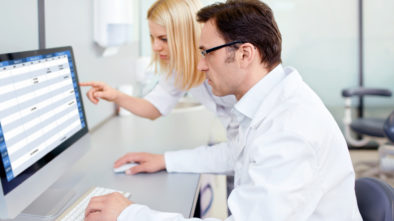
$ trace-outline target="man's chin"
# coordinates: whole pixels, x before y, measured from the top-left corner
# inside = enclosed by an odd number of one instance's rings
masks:
[[[226,94],[222,93],[221,93],[217,91],[212,88],[212,92],[215,96],[220,97],[226,96]]]

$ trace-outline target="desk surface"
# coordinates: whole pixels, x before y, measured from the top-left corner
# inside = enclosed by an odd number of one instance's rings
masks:
[[[91,133],[92,142],[92,147],[86,155],[74,165],[72,165],[72,168],[53,185],[58,188],[77,187],[76,189],[82,193],[93,186],[99,186],[121,190],[130,192],[132,196],[129,198],[134,202],[146,205],[153,209],[161,211],[182,213],[185,217],[190,217],[193,215],[196,201],[200,175],[196,174],[178,174],[174,173],[170,174],[164,171],[152,174],[141,174],[131,175],[117,174],[113,173],[113,165],[114,161],[127,152],[164,152],[159,147],[151,146],[144,148],[140,138],[136,132],[136,125],[133,125],[133,117],[122,118],[118,117],[113,117],[108,121]],[[145,139],[152,139],[151,136]]]

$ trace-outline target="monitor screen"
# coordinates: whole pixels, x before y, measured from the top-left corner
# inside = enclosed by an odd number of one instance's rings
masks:
[[[75,64],[71,47],[59,48],[4,54],[0,55],[0,150],[1,154],[0,167],[0,172],[3,195],[7,194],[43,167],[81,137],[88,132],[85,115],[80,94]]]

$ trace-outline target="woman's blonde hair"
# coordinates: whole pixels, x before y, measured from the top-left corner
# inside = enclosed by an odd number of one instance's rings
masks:
[[[201,30],[201,26],[196,20],[196,15],[201,6],[200,0],[158,0],[149,8],[147,15],[147,19],[166,28],[170,58],[168,63],[161,61],[157,53],[153,53],[152,62],[156,64],[156,71],[159,63],[161,71],[167,72],[167,77],[171,76],[175,70],[175,85],[180,89],[187,90],[202,83],[205,79],[205,74],[197,70],[198,61],[200,55],[198,42]]]

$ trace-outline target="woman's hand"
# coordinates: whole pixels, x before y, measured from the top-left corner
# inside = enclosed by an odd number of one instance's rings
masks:
[[[127,174],[135,174],[143,172],[151,173],[166,169],[164,155],[160,154],[142,153],[127,153],[116,161],[114,165],[115,169],[116,168],[126,163],[130,163],[133,162],[139,164],[124,172]]]
[[[82,82],[78,84],[81,86],[89,86],[91,87],[87,93],[88,98],[92,103],[97,104],[100,100],[101,99],[112,102],[116,100],[119,94],[119,91],[113,88],[102,82]]]

